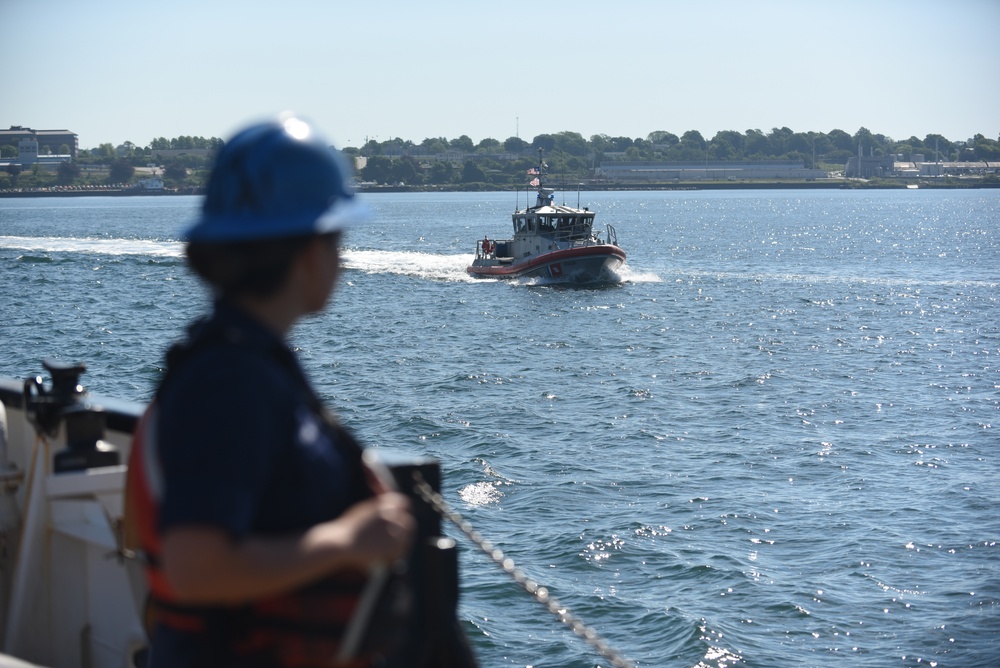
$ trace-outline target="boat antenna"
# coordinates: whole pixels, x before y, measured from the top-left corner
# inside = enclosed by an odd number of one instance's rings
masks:
[[[546,166],[542,158],[543,150],[540,146],[538,150],[539,159],[537,168],[533,168],[529,170],[528,175],[535,177],[530,181],[529,185],[536,188],[536,206],[542,206],[545,192],[543,179],[545,175],[545,170]]]

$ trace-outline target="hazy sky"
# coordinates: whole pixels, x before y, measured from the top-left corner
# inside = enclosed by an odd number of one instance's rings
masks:
[[[187,135],[224,138],[247,121],[291,109],[315,121],[335,144],[360,146],[367,139],[469,136],[475,141],[567,131],[637,138],[663,129],[679,135],[694,128],[710,139],[717,131],[788,127],[797,132],[867,129],[899,139],[936,133],[957,141],[979,133],[995,139],[1000,135],[1000,0],[795,0],[791,1],[551,0],[513,2],[470,0],[271,0],[0,0],[0,125],[75,131],[83,149],[127,140],[144,147],[154,138]]]

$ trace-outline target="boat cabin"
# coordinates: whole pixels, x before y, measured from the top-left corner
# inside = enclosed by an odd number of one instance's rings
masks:
[[[592,233],[594,218],[594,213],[582,212],[575,210],[570,213],[541,213],[537,212],[518,214],[514,216],[513,221],[514,234],[544,235],[555,240],[571,241],[581,239],[589,239]]]

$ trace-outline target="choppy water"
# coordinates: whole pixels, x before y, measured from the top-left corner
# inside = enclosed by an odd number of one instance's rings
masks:
[[[298,328],[293,339],[321,394],[369,444],[441,459],[447,500],[537,580],[639,666],[996,666],[1000,660],[1000,191],[920,191],[867,192],[584,193],[582,202],[614,225],[630,259],[619,286],[576,288],[470,280],[464,273],[477,237],[506,235],[514,194],[401,194],[370,196],[378,219],[348,236],[347,269],[331,309]],[[85,382],[94,393],[146,401],[157,381],[163,349],[206,304],[201,288],[186,274],[176,233],[194,214],[196,198],[0,199],[0,375],[21,378],[37,374],[43,356],[88,363]],[[461,614],[482,666],[585,667],[608,664],[468,545],[463,551]]]

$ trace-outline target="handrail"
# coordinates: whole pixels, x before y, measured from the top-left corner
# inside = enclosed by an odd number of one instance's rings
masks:
[[[607,243],[617,246],[618,244],[616,231],[613,225],[607,222],[606,227]]]

